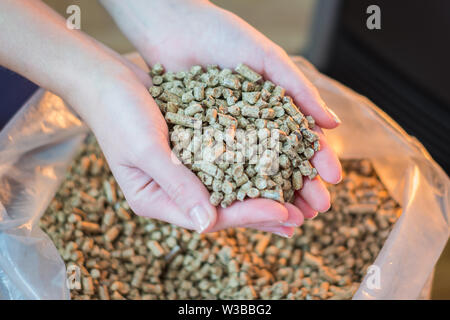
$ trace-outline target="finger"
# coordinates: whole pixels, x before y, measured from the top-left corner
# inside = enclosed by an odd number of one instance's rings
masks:
[[[329,129],[337,127],[341,122],[337,115],[330,109],[326,105],[320,96],[318,91],[314,85],[308,80],[302,72],[293,62],[283,49],[274,46],[266,56],[264,62],[265,76],[286,89],[287,93],[291,95],[297,105],[302,112],[313,117],[319,126]]]
[[[136,177],[142,180],[142,182],[146,181],[144,187],[139,189],[135,196],[133,203],[133,211],[138,215],[167,222],[188,229],[195,230],[196,227],[191,219],[184,214],[173,202],[167,194],[154,180],[147,181],[148,178]],[[257,230],[275,233],[283,237],[291,237],[295,231],[293,227],[282,226],[286,218],[286,212],[280,212],[280,216],[272,215],[268,216],[262,212],[261,208],[271,209],[270,205],[260,203],[256,204],[252,203],[248,209],[257,209],[254,211],[261,220],[268,220],[264,222],[250,223],[238,227],[252,228]],[[234,224],[224,224],[216,225],[209,231],[213,232],[228,228]],[[132,180],[135,180],[135,172],[130,172]],[[276,204],[274,201],[262,199],[262,200]],[[275,223],[272,219],[283,219]],[[252,220],[243,218],[241,222]],[[225,211],[233,213],[232,210],[223,209]],[[233,211],[237,210],[235,207]]]
[[[286,222],[289,217],[289,213],[287,208],[281,204],[275,201],[266,199],[248,199],[244,201],[237,201],[227,208],[219,208],[216,223],[210,231],[216,231],[232,227],[240,227],[248,225],[275,224],[281,225],[282,223]]]
[[[294,227],[289,227],[284,226],[280,227],[260,227],[254,228],[261,231],[273,233],[279,236],[286,238],[291,238],[293,235],[295,231]]]
[[[141,170],[133,168],[127,173],[129,178],[134,182],[142,183],[144,185],[134,195],[133,199],[130,203],[134,212],[138,215],[167,222],[187,229],[195,230],[196,227],[191,219],[178,208],[164,190],[153,180],[139,172]],[[287,216],[285,212],[280,211],[280,216],[265,214],[261,208],[271,209],[276,208],[275,210],[280,209],[277,205],[272,207],[266,203],[252,203],[248,209],[253,210],[259,218],[259,220],[266,220],[265,222],[249,223],[247,225],[238,227],[252,228],[262,231],[272,232],[284,237],[291,237],[294,232],[294,227],[287,227],[282,225]],[[221,226],[216,225],[209,231],[213,232],[227,228],[233,224],[229,224],[222,223]],[[231,210],[223,209],[229,214],[232,213],[237,214],[236,209]],[[244,218],[241,222],[247,222],[253,220],[250,218]],[[261,199],[273,204],[277,204],[276,202],[269,200]],[[282,219],[274,223],[273,219]],[[233,219],[231,216],[223,220]]]
[[[250,227],[256,229],[261,228],[265,228],[269,227],[278,228],[283,226],[292,227],[297,227],[303,224],[304,219],[303,214],[297,207],[289,203],[284,204],[284,205],[288,211],[288,218],[284,221],[267,221],[261,222],[244,225],[241,227]]]
[[[169,196],[158,184],[155,180],[151,178],[140,169],[128,167],[124,167],[115,174],[116,178],[119,183],[130,206],[134,213],[140,216],[151,218],[174,224],[187,229],[196,230],[197,226],[172,200]]]
[[[305,179],[303,188],[296,192],[308,203],[308,205],[314,210],[320,212],[326,212],[330,207],[330,195],[324,184],[320,178],[321,177],[316,177],[315,179],[311,180],[308,178]]]
[[[318,213],[317,211],[311,208],[311,207],[301,196],[297,195],[296,196],[294,202],[295,206],[297,206],[302,212],[305,218],[310,219],[315,217]]]
[[[314,131],[318,133],[319,137],[320,145],[320,149],[314,156],[311,160],[311,162],[317,170],[321,178],[325,181],[329,183],[335,184],[340,182],[342,178],[342,168],[339,160],[337,156],[330,146],[327,142],[322,130],[315,126]]]
[[[181,210],[173,201],[165,191],[154,181],[146,186],[142,193],[141,205],[137,208],[133,208],[136,214],[146,217],[159,220],[179,226],[188,229],[198,231],[198,224]]]
[[[304,215],[300,209],[294,205],[290,203],[285,203],[285,207],[287,208],[289,216],[285,223],[283,224],[284,226],[293,227],[297,227],[303,224],[304,220]]]
[[[158,184],[167,194],[171,200],[185,215],[191,219],[198,232],[207,232],[215,224],[217,216],[216,208],[210,204],[208,191],[195,174],[182,164],[171,151],[169,147],[159,146],[140,154],[149,154],[148,158],[138,160],[138,166],[142,168],[144,172],[155,180]]]

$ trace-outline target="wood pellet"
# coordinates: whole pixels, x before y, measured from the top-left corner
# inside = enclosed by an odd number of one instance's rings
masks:
[[[390,196],[378,178],[370,163],[366,160],[342,161],[344,170],[342,183],[328,186],[333,201],[330,211],[308,221],[289,239],[253,230],[233,229],[207,234],[199,234],[162,222],[133,215],[112,175],[94,138],[90,136],[80,153],[69,169],[65,180],[40,221],[41,228],[50,236],[67,266],[75,265],[81,272],[80,289],[71,290],[72,299],[287,299],[351,299],[368,267],[373,263],[399,214],[400,208]],[[252,193],[267,192],[262,185],[263,191],[251,186]]]
[[[190,70],[176,73],[166,72],[161,64],[155,64],[150,72],[154,85],[148,89],[168,122],[170,139],[173,150],[183,164],[196,173],[204,185],[211,193],[210,202],[215,206],[227,207],[237,200],[242,202],[247,198],[268,198],[282,203],[294,201],[294,191],[303,188],[303,179],[313,179],[319,174],[309,161],[320,148],[319,136],[312,130],[316,123],[311,116],[302,114],[283,88],[272,83],[244,64],[239,64],[234,71],[230,69],[221,69],[215,65],[208,66],[206,70],[199,66],[193,66]],[[264,188],[256,187],[256,180],[270,180],[272,176],[277,177],[275,184],[266,183]],[[244,168],[238,173],[233,172],[230,167],[238,162]],[[279,158],[283,156],[283,168],[278,167]],[[213,179],[222,186],[216,189],[212,183]],[[249,183],[245,190],[241,186],[245,183]],[[254,139],[248,139],[253,133]],[[245,136],[244,141],[238,136]],[[196,139],[197,134],[203,137]]]

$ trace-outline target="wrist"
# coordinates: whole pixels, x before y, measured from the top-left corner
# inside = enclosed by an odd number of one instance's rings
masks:
[[[142,85],[139,81],[134,73],[128,68],[120,63],[113,62],[105,64],[103,63],[101,67],[96,68],[86,75],[82,74],[71,82],[69,87],[65,88],[60,96],[73,107],[73,108],[92,129],[107,118],[108,108],[110,97],[127,91],[127,87],[137,84]]]
[[[171,29],[171,25],[197,18],[199,11],[215,6],[208,0],[131,0],[127,1],[119,0],[98,0],[109,13],[121,30],[134,45],[140,50],[142,46],[151,46],[158,41],[158,35],[164,34],[166,29]]]

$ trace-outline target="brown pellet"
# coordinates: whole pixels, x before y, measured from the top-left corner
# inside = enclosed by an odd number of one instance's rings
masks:
[[[308,221],[289,239],[250,229],[229,229],[202,235],[162,222],[134,215],[114,179],[93,136],[89,136],[85,145],[69,170],[65,180],[40,222],[41,228],[51,237],[66,263],[78,266],[81,271],[81,288],[71,290],[71,299],[323,299],[350,299],[381,248],[398,216],[400,208],[387,192],[369,162],[357,160],[343,160],[343,181],[337,185],[328,185],[333,205],[328,212]],[[274,197],[289,196],[292,201],[296,179],[310,177],[313,170],[304,159],[283,154],[280,158],[281,171],[271,176],[259,176],[254,165],[217,164],[195,167],[196,172],[203,172],[214,178],[210,186],[217,205],[229,206],[237,199],[242,200],[254,193]],[[225,178],[233,191],[225,196],[222,192],[222,182]],[[98,164],[94,171],[86,170],[86,162],[83,158]],[[271,98],[282,98],[283,92],[273,87]],[[116,188],[114,197],[105,181]],[[238,186],[238,182],[245,173],[244,183]],[[309,170],[301,173],[301,165]]]
[[[296,106],[291,97],[285,95],[285,89],[272,83],[244,64],[238,64],[234,71],[210,66],[205,69],[198,66],[192,67],[189,72],[183,71],[176,73],[160,71],[158,66],[158,74],[150,73],[155,77],[154,86],[148,90],[154,97],[158,97],[156,101],[168,124],[172,145],[179,160],[195,172],[202,171],[208,175],[196,173],[209,192],[222,192],[226,195],[221,201],[218,194],[209,196],[213,205],[229,206],[236,200],[243,201],[247,198],[265,197],[281,202],[294,202],[293,185],[298,190],[303,187],[302,179],[297,173],[291,178],[293,168],[299,168],[303,176],[313,179],[318,175],[318,171],[308,162],[301,164],[302,160],[310,160],[320,148],[317,134],[311,130],[316,123],[310,115],[305,116]],[[268,180],[268,184],[262,188],[260,183],[256,187],[261,191],[253,190],[245,193],[238,188],[252,177],[250,166],[258,162],[258,157],[265,154],[268,148],[290,160],[287,164],[284,158],[280,168],[271,157],[263,166],[261,162],[254,168],[260,175],[270,170],[272,176],[281,171],[284,180]],[[243,170],[249,169],[245,178],[231,172],[231,179],[215,175],[213,170],[202,169],[200,162],[207,163],[212,166],[218,166],[222,169],[223,163],[232,164],[236,161],[243,164]],[[175,139],[175,133],[188,128],[204,129],[214,134],[204,134],[202,143],[198,137],[188,136],[186,143]],[[256,140],[252,139],[245,148],[239,140],[237,130],[242,129],[248,132],[257,128],[259,131]],[[219,181],[214,184],[210,175]],[[235,186],[231,187],[229,181],[234,180]],[[261,136],[261,130],[267,133]],[[277,130],[271,135],[273,129]]]

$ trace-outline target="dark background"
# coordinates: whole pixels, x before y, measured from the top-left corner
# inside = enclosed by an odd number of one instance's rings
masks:
[[[408,132],[422,142],[433,157],[448,174],[450,167],[450,141],[449,137],[450,129],[450,83],[448,79],[450,74],[450,1],[444,0],[422,1],[391,0],[375,1],[359,0],[357,1],[342,1],[335,34],[333,38],[328,62],[323,71],[360,93],[366,96],[398,122]],[[373,3],[381,7],[381,30],[369,30],[366,26],[367,13],[366,8]]]
[[[20,107],[32,94],[38,87],[33,83],[11,71],[0,66],[0,131],[4,126]]]

